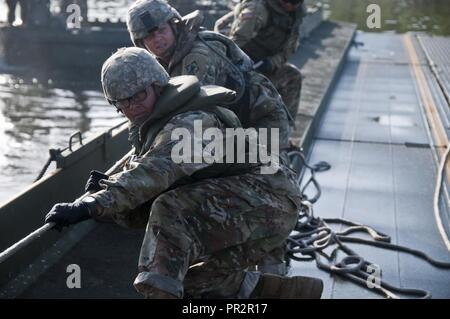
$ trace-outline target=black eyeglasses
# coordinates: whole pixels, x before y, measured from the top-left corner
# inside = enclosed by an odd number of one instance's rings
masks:
[[[144,101],[147,97],[147,88],[143,90],[138,92],[129,98],[117,100],[110,100],[110,103],[120,110],[124,110],[128,108],[133,103],[138,103]]]

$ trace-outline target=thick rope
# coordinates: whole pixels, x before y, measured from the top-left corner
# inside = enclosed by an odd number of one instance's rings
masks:
[[[317,267],[331,274],[337,275],[388,298],[400,298],[397,294],[426,299],[431,298],[431,293],[422,289],[403,288],[397,287],[385,281],[381,280],[381,270],[374,264],[366,260],[343,243],[357,243],[410,254],[422,259],[434,266],[439,268],[450,269],[450,263],[436,260],[421,251],[404,246],[392,244],[389,236],[380,232],[369,226],[338,218],[320,218],[313,215],[313,203],[319,199],[321,192],[320,186],[315,177],[315,172],[327,170],[330,166],[323,162],[319,165],[309,166],[300,151],[293,151],[290,155],[299,155],[303,162],[304,167],[310,170],[311,177],[302,188],[302,176],[297,179],[303,194],[308,185],[314,185],[317,191],[310,201],[306,196],[299,214],[298,221],[294,231],[287,241],[287,258],[298,261],[308,261],[315,260]],[[343,231],[335,232],[328,224],[338,224],[348,226]],[[369,235],[372,240],[348,236],[357,233],[364,233]],[[340,250],[347,256],[339,261],[335,260]],[[331,254],[326,254],[325,249],[335,246]],[[376,270],[380,278],[374,276]]]

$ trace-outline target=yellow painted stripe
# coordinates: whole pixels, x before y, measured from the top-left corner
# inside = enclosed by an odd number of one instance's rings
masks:
[[[440,147],[446,147],[448,140],[444,127],[442,123],[429,86],[421,67],[419,59],[413,45],[410,34],[406,34],[403,38],[405,47],[410,58],[412,70],[415,76],[426,114],[436,145]],[[440,149],[440,154],[442,157],[444,150]]]
[[[410,65],[416,80],[427,118],[434,140],[437,146],[439,146],[438,151],[440,155],[441,161],[438,177],[439,177],[443,170],[445,164],[445,174],[447,174],[447,178],[450,183],[450,163],[445,163],[446,161],[449,149],[445,150],[443,149],[449,145],[448,138],[443,124],[441,120],[429,86],[424,74],[418,57],[411,39],[411,34],[406,34],[403,38],[404,45],[409,56],[411,64]],[[447,249],[450,251],[450,242],[442,222],[439,212],[438,202],[436,202],[436,195],[433,204],[435,220],[440,234]],[[439,192],[442,181],[442,178],[438,178],[436,188],[436,192]]]

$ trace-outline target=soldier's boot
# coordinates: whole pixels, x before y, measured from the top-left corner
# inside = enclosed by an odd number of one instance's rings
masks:
[[[323,281],[317,278],[299,276],[291,277],[286,277],[270,274],[262,274],[255,288],[250,297],[253,299],[320,299],[323,289]]]
[[[135,284],[135,289],[147,299],[178,299],[177,297],[171,294],[164,291],[148,285],[142,284]]]
[[[144,267],[139,266],[140,271],[133,284],[136,290],[141,294],[147,299],[178,299],[182,297],[182,293],[181,292],[177,298],[176,293],[177,289],[172,289],[175,288],[171,284],[172,279],[157,274],[153,274],[153,276],[149,276],[149,272],[145,271],[141,271]],[[170,291],[174,293],[170,293]]]
[[[285,247],[283,246],[275,249],[270,252],[259,261],[257,265],[257,270],[263,273],[268,273],[282,276],[286,275],[288,271],[287,266],[285,260]]]

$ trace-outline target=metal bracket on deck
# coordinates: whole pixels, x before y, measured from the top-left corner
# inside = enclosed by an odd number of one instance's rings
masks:
[[[50,158],[51,160],[56,162],[56,166],[57,165],[63,161],[64,161],[64,156],[63,158],[61,149],[49,149]]]
[[[80,145],[83,145],[82,140],[82,135],[80,131],[77,131],[71,135],[69,139],[69,149],[72,153],[73,152],[72,148],[72,144],[73,138],[77,136],[79,137],[79,141]]]

